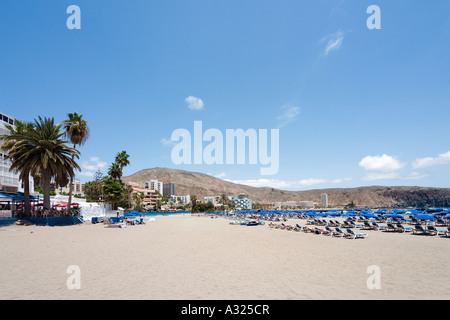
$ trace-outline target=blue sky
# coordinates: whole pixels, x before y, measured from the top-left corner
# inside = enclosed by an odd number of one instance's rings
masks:
[[[449,187],[450,165],[450,1],[372,1],[350,0],[335,1],[199,0],[121,0],[23,1],[1,0],[0,8],[0,110],[22,120],[31,121],[38,116],[52,116],[61,122],[69,112],[80,112],[88,122],[91,132],[89,140],[80,149],[82,171],[76,176],[82,181],[89,181],[96,167],[105,173],[117,152],[127,150],[132,164],[124,169],[124,176],[151,167],[167,167],[206,173],[235,182],[293,190],[334,187],[352,187],[368,185],[409,185]],[[202,121],[204,130],[217,129],[225,134],[226,129],[279,129],[279,169],[276,175],[260,176],[261,164],[174,165],[170,154],[174,145],[170,140],[173,130],[184,128],[193,133],[194,121]],[[381,29],[369,30],[366,25],[368,6],[377,4],[381,11]],[[66,11],[71,4],[81,8],[81,30],[68,30],[66,20],[71,16]]]

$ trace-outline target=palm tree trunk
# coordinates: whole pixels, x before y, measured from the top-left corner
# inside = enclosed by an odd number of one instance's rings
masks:
[[[73,177],[70,178],[69,187],[69,196],[67,208],[67,213],[70,217],[70,212],[72,200],[73,184]],[[72,160],[74,160],[74,155],[72,155]],[[75,149],[75,144],[74,147]]]
[[[29,175],[27,175],[24,179],[23,181],[24,185],[24,217],[30,217],[31,215],[30,193],[29,182]]]
[[[47,168],[42,170],[42,176],[44,192],[43,208],[49,210],[51,209],[50,198],[50,186],[51,174],[49,168]]]

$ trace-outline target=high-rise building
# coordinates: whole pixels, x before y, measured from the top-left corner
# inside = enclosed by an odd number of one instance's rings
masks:
[[[328,205],[328,195],[324,193],[322,194],[321,194],[320,198],[321,202],[321,206],[323,207],[327,207]]]
[[[168,182],[164,182],[163,185],[163,191],[162,196],[166,198],[170,196],[175,195],[175,183]]]

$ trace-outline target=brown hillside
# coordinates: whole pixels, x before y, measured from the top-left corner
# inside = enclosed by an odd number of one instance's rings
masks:
[[[212,196],[224,194],[235,196],[244,192],[254,201],[312,201],[319,202],[321,193],[328,193],[329,205],[344,205],[353,201],[356,205],[366,205],[370,207],[419,207],[450,206],[450,188],[440,188],[400,186],[396,187],[376,186],[349,188],[320,189],[301,191],[289,191],[266,187],[260,188],[237,184],[210,176],[206,174],[175,169],[161,168],[144,169],[122,179],[126,182],[137,182],[143,187],[145,182],[154,179],[164,182],[168,181],[176,184],[176,195],[190,195],[195,194],[199,200],[206,196]]]

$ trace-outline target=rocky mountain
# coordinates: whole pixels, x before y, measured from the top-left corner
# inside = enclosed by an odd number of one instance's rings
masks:
[[[212,196],[224,194],[235,196],[242,193],[248,194],[253,201],[265,201],[269,202],[282,201],[309,201],[320,202],[320,194],[327,193],[329,204],[335,206],[344,205],[352,202],[357,205],[365,205],[369,207],[445,207],[450,206],[450,188],[436,188],[412,186],[400,186],[396,187],[376,186],[349,188],[342,188],[320,189],[301,191],[291,191],[265,187],[260,188],[237,184],[210,176],[206,174],[175,169],[161,168],[153,168],[143,170],[122,178],[124,182],[134,182],[144,187],[145,182],[154,179],[165,182],[173,182],[176,186],[176,195],[196,195],[199,200],[206,196]]]

